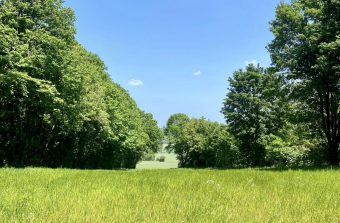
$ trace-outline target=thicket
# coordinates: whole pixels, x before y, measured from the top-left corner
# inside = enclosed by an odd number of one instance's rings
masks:
[[[179,161],[179,167],[215,167],[219,168],[226,167],[231,167],[237,164],[237,158],[237,151],[234,145],[233,139],[229,133],[226,125],[215,122],[212,122],[203,118],[197,119],[191,119],[184,114],[179,113],[171,116],[168,121],[165,130],[168,141],[167,150],[176,153]]]
[[[162,134],[151,114],[145,113],[138,108],[135,102],[124,89],[112,81],[104,64],[98,56],[85,50],[75,39],[74,14],[72,10],[63,6],[63,0],[5,0],[0,2],[0,159],[0,166],[12,166],[17,167],[36,166],[82,168],[133,168],[142,155],[158,149],[162,139]]]

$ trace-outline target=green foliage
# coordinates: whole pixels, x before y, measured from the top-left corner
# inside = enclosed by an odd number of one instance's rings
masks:
[[[167,138],[168,144],[166,148],[169,152],[176,150],[176,146],[179,145],[178,139],[179,140],[180,138],[184,127],[190,119],[186,114],[181,113],[177,113],[170,116],[166,124],[166,126],[164,130],[164,133]]]
[[[241,70],[235,72],[233,77],[229,80],[230,84],[229,92],[226,97],[222,111],[225,116],[231,134],[235,137],[237,150],[239,152],[240,164],[244,166],[260,166],[264,165],[273,166],[288,166],[319,165],[324,164],[323,146],[322,133],[309,122],[307,121],[315,112],[307,108],[294,96],[296,85],[286,80],[286,78],[271,68],[265,69],[258,66],[249,65],[245,71]]]
[[[143,111],[142,116],[144,131],[147,133],[148,137],[147,147],[149,151],[155,153],[161,150],[164,136],[163,137],[163,132],[157,125],[157,121],[153,119],[153,115],[150,113],[144,113]]]
[[[269,141],[266,146],[266,164],[272,166],[299,166],[306,165],[305,161],[307,157],[306,157],[308,149],[309,148],[304,145],[292,145],[291,142],[288,142],[278,136],[270,135],[269,137]]]
[[[148,154],[144,154],[141,159],[143,161],[155,161],[156,157],[155,153],[146,153]]]
[[[199,119],[189,119],[185,114],[174,114],[169,118],[167,126],[165,129],[169,142],[169,146],[179,159],[179,167],[230,167],[235,164],[235,160],[236,151],[234,150],[233,141],[228,132],[226,126],[215,122],[211,122],[203,118]]]
[[[96,55],[88,52],[75,41],[74,15],[73,11],[63,5],[61,0],[33,1],[6,0],[1,2],[0,14],[0,165],[16,166],[38,166],[84,168],[134,168],[142,155],[151,151],[156,152],[160,146],[162,133],[152,115],[142,112],[126,91],[118,85],[112,82],[101,59]]]
[[[302,105],[305,107],[311,123],[317,123],[316,127],[323,130],[324,136],[328,144],[328,162],[335,165],[339,165],[340,155],[339,149],[340,137],[340,65],[339,61],[340,45],[340,2],[337,0],[294,0],[291,4],[282,2],[277,8],[275,20],[271,22],[271,30],[275,37],[268,47],[273,63],[278,69],[287,73],[292,82],[295,86],[296,95]]]
[[[42,165],[48,163],[53,166],[59,128],[55,127],[64,125],[63,109],[64,101],[59,92],[63,75],[64,63],[63,59],[74,40],[73,12],[66,8],[61,6],[61,1],[34,1],[16,1],[3,1],[0,10],[0,31],[1,35],[0,50],[0,87],[1,91],[0,132],[0,143],[2,158],[6,164],[15,166],[36,165]]]
[[[284,83],[283,79],[271,69],[265,69],[261,67],[250,64],[243,70],[236,71],[231,79],[229,79],[230,86],[222,111],[225,117],[230,131],[236,139],[238,148],[240,152],[241,164],[248,166],[259,166],[265,164],[265,146],[262,140],[264,136],[271,134],[275,134],[285,125],[285,113],[288,106],[285,94]]]
[[[315,135],[310,131],[309,126],[301,122],[297,124],[287,123],[284,128],[279,131],[276,135],[271,134],[265,137],[264,141],[266,148],[266,164],[272,166],[272,165],[277,166],[319,166],[325,164],[325,142],[322,141],[322,137]]]
[[[151,114],[141,111],[125,89],[112,81],[103,62],[99,57],[83,48],[75,39],[74,14],[72,10],[64,6],[62,0],[0,0],[0,166],[37,166],[83,168],[135,168],[138,160],[160,150],[163,140],[163,133]],[[244,70],[237,70],[229,81],[230,87],[222,109],[227,125],[223,125],[203,119],[190,119],[187,115],[179,113],[170,117],[164,130],[167,143],[167,150],[176,154],[181,167],[222,167],[276,165],[294,166],[299,165],[324,164],[325,156],[330,164],[339,164],[340,120],[340,67],[339,62],[340,42],[339,1],[333,0],[295,0],[290,3],[282,3],[278,6],[275,19],[271,24],[271,30],[276,38],[268,46],[275,68],[266,69],[259,66],[250,65]]]
[[[160,162],[165,162],[165,156],[163,155],[156,158],[156,160]]]

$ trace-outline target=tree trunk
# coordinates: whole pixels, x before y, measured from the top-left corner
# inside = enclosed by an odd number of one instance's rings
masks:
[[[339,165],[339,144],[336,139],[335,141],[333,141],[329,142],[329,150],[328,159],[330,164],[333,165]]]
[[[327,139],[328,145],[328,157],[327,157],[329,164],[334,165],[339,165],[339,159],[340,125],[340,115],[338,111],[339,109],[339,103],[334,95],[327,90],[322,91],[321,89],[317,89],[319,97],[319,107],[322,119],[322,127]]]

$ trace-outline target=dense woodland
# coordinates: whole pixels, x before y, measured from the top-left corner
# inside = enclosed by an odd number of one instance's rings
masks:
[[[272,67],[265,68],[253,63],[237,71],[229,79],[229,88],[221,110],[225,117],[226,124],[212,122],[203,118],[196,119],[180,113],[171,116],[162,132],[152,115],[139,109],[128,93],[111,79],[103,63],[99,57],[83,48],[75,39],[74,12],[63,5],[63,0],[0,0],[0,166],[11,166],[15,167],[36,166],[78,168],[134,168],[141,157],[159,150],[163,141],[167,142],[167,149],[177,154],[180,167],[212,167],[223,168],[251,166],[267,166],[338,165],[340,157],[339,147],[340,137],[340,0],[295,0],[290,3],[279,3],[275,18],[270,24],[270,28],[275,38],[267,47],[272,59]]]
[[[144,112],[139,109],[134,101],[124,89],[110,79],[104,64],[98,56],[85,50],[75,39],[74,12],[68,8],[64,7],[61,0],[50,0],[28,1],[8,0],[0,2],[0,107],[0,165],[20,167],[25,166],[37,166],[83,168],[133,168],[144,153],[149,153],[158,149],[162,139],[162,133],[152,115]]]

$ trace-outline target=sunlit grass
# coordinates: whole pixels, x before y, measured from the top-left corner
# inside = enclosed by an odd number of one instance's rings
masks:
[[[307,171],[303,170],[274,171],[249,169],[239,170],[199,170],[183,169],[161,170],[109,171],[99,171],[51,169],[0,169],[0,222],[340,222],[340,170],[319,170]]]
[[[141,161],[138,163],[136,168],[139,169],[169,169],[178,168],[178,160],[176,159],[176,155],[173,153],[161,152],[156,154],[156,158],[159,157],[164,156],[165,158],[164,162],[154,161]]]

